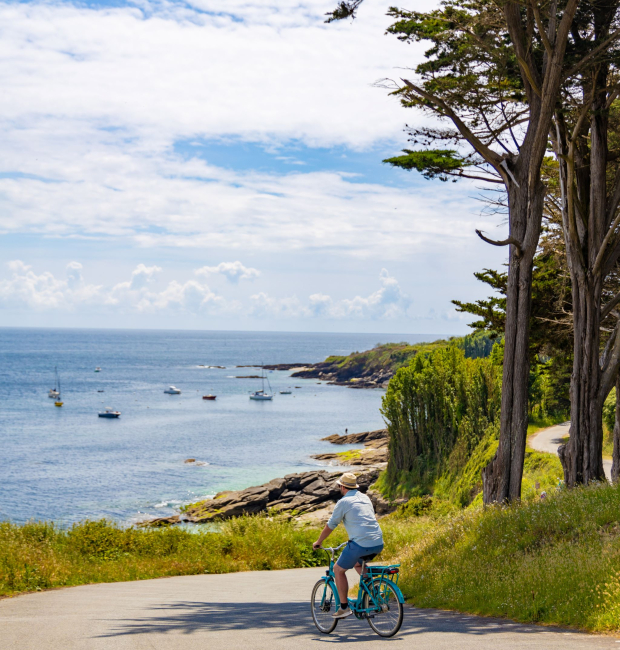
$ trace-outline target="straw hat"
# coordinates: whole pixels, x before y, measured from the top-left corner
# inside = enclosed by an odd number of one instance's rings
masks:
[[[340,479],[335,483],[338,485],[344,487],[348,489],[358,489],[359,487],[357,483],[357,477],[352,473],[344,473]]]

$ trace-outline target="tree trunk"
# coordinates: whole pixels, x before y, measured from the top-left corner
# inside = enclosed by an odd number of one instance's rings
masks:
[[[595,278],[581,278],[573,282],[574,359],[570,390],[571,400],[571,424],[569,441],[557,450],[564,469],[565,484],[569,487],[605,479],[602,458],[602,407],[603,403],[600,380],[601,374],[599,359],[600,353],[600,303],[601,287]]]
[[[613,444],[612,463],[611,476],[612,482],[616,483],[620,477],[620,372],[616,378],[616,387],[615,422],[613,432]]]
[[[514,245],[510,246],[506,301],[506,314],[499,446],[495,456],[482,472],[484,504],[520,499],[528,420],[529,333],[531,306],[532,267],[540,230],[544,196],[544,188],[540,180],[533,191],[529,191],[527,178],[521,178],[520,186],[514,185],[509,188],[510,235],[520,242],[530,242],[529,247],[518,250]]]
[[[574,214],[576,223],[572,237],[565,224],[566,249],[572,284],[574,339],[574,358],[570,392],[571,398],[571,424],[569,441],[557,450],[563,466],[565,483],[569,487],[605,479],[602,458],[602,410],[604,401],[611,387],[605,383],[601,366],[600,333],[601,295],[605,276],[604,265],[597,263],[608,227],[606,210],[607,190],[607,153],[608,109],[606,105],[607,69],[601,65],[595,78],[589,132],[589,156],[585,136],[576,144],[575,185],[576,195],[573,200],[578,206]]]

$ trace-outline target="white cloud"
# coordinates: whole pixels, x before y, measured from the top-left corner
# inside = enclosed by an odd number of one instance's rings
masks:
[[[351,299],[335,300],[323,293],[313,293],[305,302],[296,296],[274,297],[263,291],[255,294],[244,304],[238,300],[232,300],[213,291],[207,284],[191,279],[184,282],[173,280],[162,286],[155,286],[155,278],[163,270],[156,266],[137,265],[128,280],[107,288],[85,283],[82,264],[74,261],[67,265],[67,280],[58,279],[50,272],[37,273],[19,259],[6,263],[12,274],[11,278],[0,281],[0,307],[17,308],[33,308],[37,310],[86,310],[143,313],[173,313],[233,315],[267,319],[293,320],[311,318],[324,318],[332,320],[388,320],[404,316],[412,302],[402,291],[396,279],[383,268],[379,277],[381,288],[366,297],[357,296]]]
[[[11,279],[0,280],[0,306],[9,308],[14,307],[28,307],[36,310],[55,309],[71,309],[78,305],[88,304],[99,294],[101,287],[84,283],[81,273],[82,265],[77,262],[70,262],[67,266],[67,280],[56,279],[51,272],[44,272],[38,275],[33,271],[31,266],[25,264],[19,260],[7,262],[7,266],[12,273]]]
[[[296,296],[280,299],[274,298],[263,292],[252,296],[254,303],[251,313],[255,316],[263,318],[269,317],[284,318],[305,318],[312,317],[336,320],[391,320],[406,316],[408,308],[412,305],[412,301],[402,290],[397,280],[389,274],[386,269],[382,269],[379,276],[381,288],[366,297],[358,296],[351,299],[333,300],[329,295],[318,293],[310,295],[307,305],[301,303]]]
[[[204,276],[221,274],[226,277],[230,282],[235,283],[245,279],[252,280],[258,277],[260,273],[256,268],[246,267],[239,261],[233,262],[223,262],[216,266],[205,266],[199,269],[195,270],[195,274]]]
[[[179,152],[178,141],[259,142],[276,152],[283,142],[294,141],[309,146],[361,148],[402,139],[403,121],[417,119],[371,83],[409,60],[422,46],[405,47],[394,38],[384,36],[389,0],[367,3],[356,22],[324,25],[324,12],[333,8],[334,0],[272,0],[266,4],[255,0],[194,0],[193,5],[143,2],[136,6],[90,8],[57,3],[0,3],[0,136],[0,231],[50,235],[131,239],[140,246],[196,247],[232,251],[337,250],[344,254],[378,258],[403,257],[442,237],[446,246],[461,244],[481,223],[467,214],[466,190],[451,186],[451,198],[437,194],[436,186],[410,190],[359,182],[344,173],[318,171],[283,174],[229,170]]]
[[[371,86],[376,79],[389,76],[423,46],[404,47],[393,37],[383,36],[390,21],[385,15],[389,2],[382,0],[368,4],[354,24],[324,25],[324,12],[333,8],[333,0],[252,2],[197,0],[191,3],[141,1],[139,9],[136,5],[92,8],[56,2],[0,5],[0,55],[6,64],[2,66],[3,88],[0,110],[5,119],[20,125],[43,126],[48,118],[59,117],[79,127],[87,120],[101,127],[113,127],[109,138],[147,137],[152,147],[178,138],[231,136],[274,144],[283,139],[292,139],[314,145],[329,146],[340,143],[359,149],[380,139],[399,137],[403,117],[397,101]]]
[[[393,319],[404,315],[411,304],[411,299],[403,293],[397,280],[389,274],[385,268],[380,271],[379,279],[382,286],[379,290],[364,298],[359,296],[349,300],[345,299],[337,308],[342,311],[343,316],[356,318],[387,319]]]

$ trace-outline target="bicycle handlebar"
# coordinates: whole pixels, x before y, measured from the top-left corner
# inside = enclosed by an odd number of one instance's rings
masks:
[[[345,542],[340,545],[336,547],[324,547],[320,546],[319,548],[329,553],[331,557],[332,561],[334,558],[335,552],[346,546],[347,542]]]

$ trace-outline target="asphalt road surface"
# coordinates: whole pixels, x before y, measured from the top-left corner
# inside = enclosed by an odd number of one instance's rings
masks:
[[[5,650],[125,650],[197,650],[302,650],[326,648],[335,643],[340,648],[380,648],[427,650],[561,650],[620,648],[620,639],[582,634],[571,631],[431,610],[423,610],[407,607],[401,632],[391,640],[378,637],[365,622],[350,618],[340,622],[332,635],[322,635],[315,629],[310,615],[309,598],[312,586],[322,574],[322,568],[215,575],[186,576],[135,582],[91,585],[50,591],[0,600],[0,649]]]
[[[529,439],[529,445],[534,449],[540,451],[557,454],[557,447],[563,443],[562,439],[569,435],[570,422],[566,422],[561,424],[544,429],[540,431]],[[611,473],[612,461],[608,459],[603,459],[604,472],[608,480],[611,480]]]

